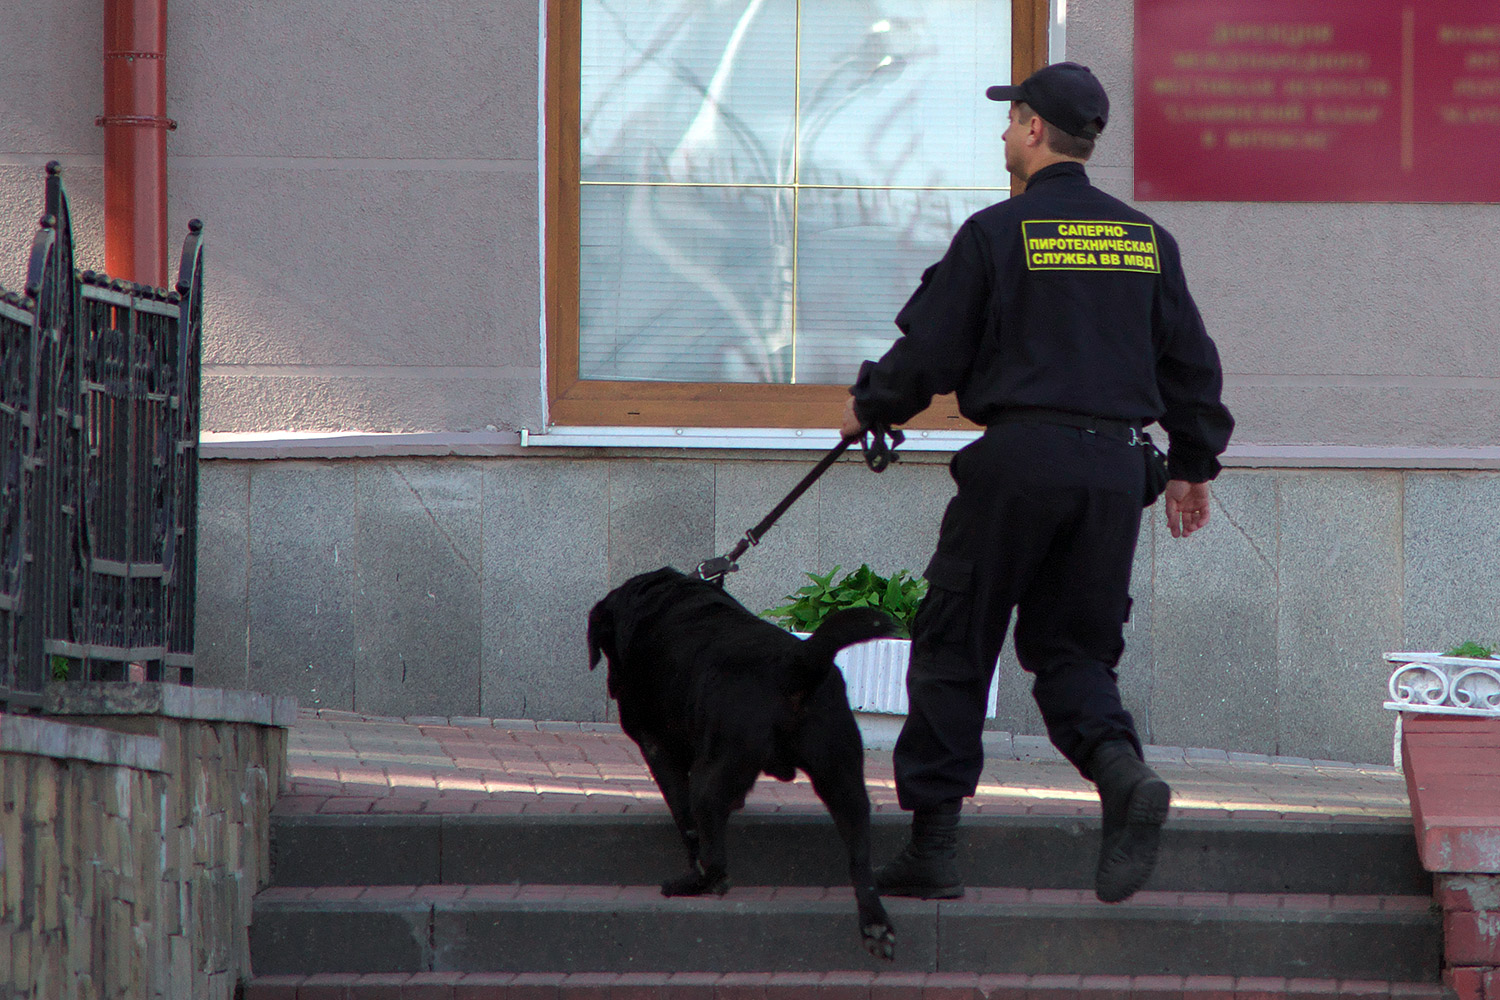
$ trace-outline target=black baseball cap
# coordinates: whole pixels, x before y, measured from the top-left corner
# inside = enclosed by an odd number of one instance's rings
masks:
[[[987,88],[986,96],[993,101],[1023,101],[1045,120],[1073,136],[1092,139],[1098,136],[1108,121],[1109,102],[1103,86],[1087,67],[1073,62],[1061,62],[1042,67],[1018,85],[998,85]]]

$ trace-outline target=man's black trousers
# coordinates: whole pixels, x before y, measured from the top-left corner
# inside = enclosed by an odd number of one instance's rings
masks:
[[[983,767],[982,733],[988,690],[1013,609],[1016,617],[1015,647],[1019,663],[1034,676],[1033,693],[1052,742],[1080,771],[1100,741],[1124,737],[1139,746],[1132,718],[1120,701],[1115,670],[1124,647],[1123,626],[1130,612],[1129,581],[1140,524],[1144,466],[1140,448],[1079,429],[1049,424],[997,424],[955,456],[950,467],[959,489],[942,521],[937,551],[926,571],[930,589],[914,621],[912,654],[907,679],[909,714],[893,754],[898,797],[903,809],[928,809],[973,794]]]

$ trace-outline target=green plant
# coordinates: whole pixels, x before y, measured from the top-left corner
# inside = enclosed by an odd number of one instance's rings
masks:
[[[904,636],[909,636],[912,620],[927,588],[925,580],[901,569],[889,578],[880,576],[865,564],[835,582],[834,577],[842,567],[836,565],[827,575],[805,573],[811,583],[786,596],[787,604],[761,612],[763,616],[793,631],[812,632],[832,612],[848,608],[870,607],[879,608],[896,620]]]
[[[50,659],[51,679],[59,682],[68,680],[71,673],[71,660],[64,655],[52,655]]]
[[[1495,647],[1491,645],[1485,645],[1473,640],[1469,640],[1449,649],[1444,655],[1449,656],[1485,659],[1491,658],[1495,651]]]

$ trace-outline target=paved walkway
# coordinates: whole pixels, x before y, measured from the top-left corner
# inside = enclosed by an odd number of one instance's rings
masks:
[[[665,806],[635,746],[615,725],[470,718],[378,718],[345,712],[304,710],[290,736],[288,788],[278,804],[278,812],[469,814],[665,812]],[[1175,817],[1325,822],[1376,821],[1410,817],[1403,773],[1390,766],[1353,764],[1206,750],[1148,747],[1146,756],[1173,788]],[[1041,739],[994,732],[986,736],[987,763],[979,789],[967,813],[1097,816],[1096,792]],[[746,803],[747,811],[822,810],[807,780],[800,776],[789,784],[762,777]],[[866,749],[866,777],[875,811],[898,812],[889,749]]]

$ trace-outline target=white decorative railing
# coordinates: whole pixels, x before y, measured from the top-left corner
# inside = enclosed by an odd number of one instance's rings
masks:
[[[1500,716],[1500,657],[1483,659],[1418,652],[1390,652],[1384,658],[1396,665],[1388,684],[1390,700],[1385,703],[1386,708],[1399,711],[1476,716]]]

